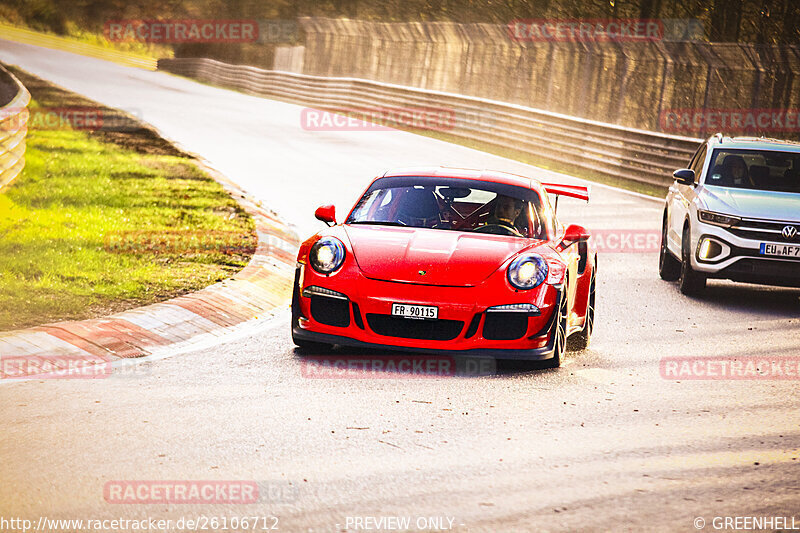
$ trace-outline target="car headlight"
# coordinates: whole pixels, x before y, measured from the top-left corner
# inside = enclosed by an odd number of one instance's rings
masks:
[[[343,243],[338,239],[334,237],[323,237],[316,242],[312,247],[309,253],[309,261],[313,269],[319,273],[327,275],[339,269],[343,263],[345,258],[345,249]]]
[[[525,290],[534,288],[541,284],[547,277],[548,273],[548,265],[544,258],[535,254],[529,254],[518,257],[512,261],[507,271],[507,277],[512,286],[518,289]]]
[[[731,227],[736,225],[742,220],[738,217],[730,216],[703,210],[698,210],[698,216],[701,221],[706,223],[723,227]]]

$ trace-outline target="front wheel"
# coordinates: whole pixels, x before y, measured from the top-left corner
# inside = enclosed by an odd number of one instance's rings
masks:
[[[565,358],[567,336],[568,314],[567,310],[568,304],[568,289],[565,283],[563,295],[560,296],[559,306],[557,310],[558,315],[556,317],[553,328],[553,357],[549,359],[545,360],[545,368],[556,368],[561,366]]]
[[[591,279],[584,326],[581,331],[569,337],[567,343],[567,349],[570,351],[581,351],[587,349],[589,345],[593,331],[593,327],[595,319],[595,294],[596,278],[594,272]]]
[[[699,294],[706,286],[706,276],[701,273],[694,270],[691,265],[691,243],[689,227],[687,226],[684,230],[682,238],[682,256],[680,280],[680,291],[685,295],[690,296]]]
[[[669,281],[675,281],[679,279],[681,274],[681,261],[678,261],[669,251],[667,245],[667,236],[668,224],[666,216],[665,216],[662,228],[661,245],[659,255],[659,274],[662,280]]]

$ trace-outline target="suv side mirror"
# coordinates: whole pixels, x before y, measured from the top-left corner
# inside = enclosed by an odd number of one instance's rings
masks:
[[[325,205],[317,208],[315,212],[315,217],[319,220],[325,222],[329,226],[336,225],[335,210],[335,205]]]
[[[680,169],[673,172],[673,176],[677,182],[684,185],[693,186],[695,183],[695,174],[694,170],[690,169]]]
[[[566,228],[564,236],[562,240],[562,246],[565,248],[575,243],[584,242],[588,241],[591,236],[590,232],[582,226],[573,224]]]

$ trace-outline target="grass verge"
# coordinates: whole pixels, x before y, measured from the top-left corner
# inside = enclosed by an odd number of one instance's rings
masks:
[[[173,57],[174,53],[173,49],[167,45],[139,42],[140,41],[121,42],[109,41],[104,35],[80,29],[75,23],[67,23],[65,33],[61,35],[39,28],[30,28],[16,17],[3,12],[0,6],[0,35],[9,40],[63,50],[103,58],[103,52],[111,52],[117,54],[129,54],[131,59],[149,59],[154,61],[160,58]],[[106,59],[115,59],[110,57]]]
[[[13,68],[11,70],[33,94],[32,113],[38,108],[100,107],[106,121],[116,113],[116,130],[84,131],[70,128],[44,129],[32,122],[23,174],[0,193],[0,331],[25,327],[58,320],[91,318],[163,300],[203,288],[234,274],[247,264],[257,244],[254,222],[224,190],[198,167],[194,159],[176,150],[155,132],[109,109]]]

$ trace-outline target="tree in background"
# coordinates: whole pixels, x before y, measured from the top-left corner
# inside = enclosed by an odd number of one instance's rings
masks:
[[[506,23],[519,18],[636,18],[700,19],[704,24],[707,39],[711,41],[771,44],[800,44],[800,3],[796,0],[294,0],[137,0],[136,4],[125,0],[0,0],[0,19],[38,29],[64,34],[72,27],[100,33],[106,21],[123,19],[218,18],[291,19],[302,16],[342,17],[381,21],[438,21]]]

